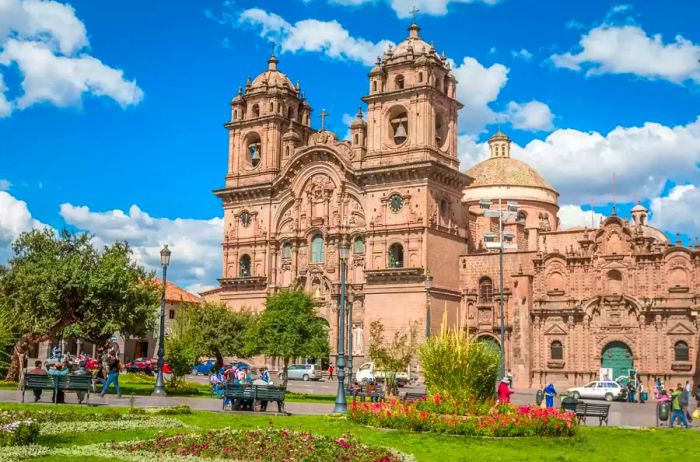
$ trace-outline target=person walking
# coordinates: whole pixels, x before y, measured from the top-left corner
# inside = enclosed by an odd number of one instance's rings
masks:
[[[48,375],[53,376],[66,376],[69,372],[68,368],[63,368],[63,363],[59,361],[55,364],[54,369],[48,370]],[[52,398],[52,402],[57,403],[65,403],[65,395],[63,390],[58,390],[54,389]]]
[[[686,428],[690,427],[689,426],[686,416],[684,412],[682,403],[681,398],[684,393],[684,389],[680,382],[677,386],[676,390],[674,390],[671,396],[672,402],[672,415],[669,427],[673,427],[676,419],[679,419],[680,423]]]
[[[682,394],[680,400],[681,406],[684,413],[687,419],[689,424],[692,422],[692,416],[689,411],[689,407],[691,396],[691,391],[692,389],[688,381],[687,381],[685,386],[682,391]]]
[[[500,404],[510,403],[510,396],[514,393],[508,385],[508,378],[503,378],[500,383],[497,390],[498,398]]]
[[[109,391],[109,387],[113,382],[115,390],[117,394],[118,398],[121,398],[121,393],[118,380],[120,368],[120,362],[116,355],[115,351],[110,351],[107,359],[107,363],[108,371],[107,378],[104,383],[100,396],[104,398],[105,394]]]
[[[29,374],[40,375],[47,375],[47,371],[42,367],[42,361],[36,359],[35,363],[35,367],[28,372]],[[34,402],[38,402],[41,398],[42,392],[44,390],[38,389],[33,389],[34,397]]]
[[[553,385],[553,384],[550,383],[544,390],[546,404],[546,408],[553,408],[554,406],[554,398],[557,394],[557,393]]]

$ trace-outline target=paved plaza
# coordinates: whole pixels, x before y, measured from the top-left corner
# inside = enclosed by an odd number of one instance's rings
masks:
[[[655,412],[656,401],[650,401],[643,404],[637,403],[615,402],[611,403],[609,426],[649,427],[656,425]],[[173,396],[167,397],[133,396],[133,405],[140,407],[164,407],[185,404],[196,410],[222,411],[222,405],[221,400],[207,397],[183,397]],[[285,411],[295,415],[320,415],[333,413],[334,403],[285,402]],[[335,392],[338,382],[319,381],[321,382],[289,382],[289,392],[313,394],[331,394]],[[103,406],[116,406],[123,407],[131,405],[131,397],[126,395],[119,399],[113,394],[109,394],[102,398],[97,394],[91,394],[89,399],[90,405]],[[515,404],[534,404],[536,390],[522,389],[516,389],[512,399]],[[0,402],[21,402],[21,392],[13,390],[0,390]],[[76,394],[67,392],[65,396],[66,403],[77,404]],[[406,387],[401,390],[419,392],[424,390],[418,387]],[[597,419],[588,419],[587,426],[598,426]],[[50,402],[50,393],[45,393],[41,402],[46,403]],[[29,392],[24,395],[27,402],[32,402],[33,395]],[[700,428],[700,422],[696,421],[692,423],[694,428]],[[268,408],[272,411],[277,411],[274,404]],[[694,409],[693,403],[690,409]]]

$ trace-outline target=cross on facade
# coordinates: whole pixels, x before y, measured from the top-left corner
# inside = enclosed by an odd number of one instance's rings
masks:
[[[412,9],[408,12],[411,13],[413,17],[413,23],[415,24],[416,22],[417,14],[421,11],[417,9],[416,10],[415,4]]]
[[[324,130],[325,128],[325,118],[331,114],[325,111],[325,109],[322,109],[321,113],[319,116],[321,119],[321,130]]]

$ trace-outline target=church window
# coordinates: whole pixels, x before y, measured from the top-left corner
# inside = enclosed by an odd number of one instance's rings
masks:
[[[563,360],[563,346],[561,342],[556,340],[550,344],[550,359],[553,360]]]
[[[356,146],[359,142],[359,136],[360,135],[356,134],[354,136],[354,143]]]
[[[689,351],[688,344],[683,341],[677,341],[674,346],[674,361],[689,361]]]
[[[236,120],[238,118],[237,111],[238,110],[234,110],[233,113],[233,119]]]
[[[251,259],[249,255],[245,254],[240,258],[239,263],[240,269],[239,273],[239,277],[251,277]]]
[[[395,79],[395,88],[398,90],[400,90],[404,88],[404,79],[403,75],[397,75]]]
[[[607,273],[608,285],[608,293],[618,294],[622,293],[622,275],[620,271],[616,270],[611,270]]]
[[[375,92],[377,91],[377,81],[373,81],[373,86],[372,91]]]
[[[445,94],[448,94],[449,88],[449,77],[446,75],[444,79],[444,81],[443,90]]]
[[[396,145],[400,145],[404,143],[408,136],[408,121],[407,112],[400,109],[398,111],[392,112],[392,115],[390,119],[390,129],[393,140]]]
[[[445,217],[445,220],[448,216],[449,209],[449,205],[446,199],[442,199],[440,203],[440,211],[444,219]]]
[[[294,113],[292,108],[290,107],[287,112],[287,118],[291,120],[294,118]]]
[[[354,242],[354,253],[357,254],[363,254],[365,251],[365,243],[363,238],[361,237],[357,237]]]
[[[290,148],[291,147],[287,146],[285,148],[285,157],[289,157],[290,153]]]
[[[292,247],[291,243],[284,243],[282,247],[282,257],[285,258],[291,258],[292,252]]]
[[[324,240],[322,235],[317,234],[312,238],[311,247],[311,263],[323,263],[324,259]]]
[[[435,119],[435,140],[437,147],[442,148],[446,144],[447,138],[448,125],[443,114],[437,113]]]
[[[527,214],[525,211],[519,210],[517,216],[517,221],[522,224],[525,224],[527,216]]]
[[[403,268],[403,248],[401,244],[395,243],[389,247],[389,268]]]
[[[256,118],[260,116],[260,109],[258,104],[254,104],[252,108],[252,114],[254,118]]]
[[[261,141],[260,136],[254,133],[247,137],[247,154],[249,163],[252,167],[256,167],[260,163],[261,157]]]
[[[389,202],[389,207],[392,212],[397,213],[402,209],[403,205],[403,198],[398,194],[394,194],[390,197]]]
[[[269,104],[269,112],[274,112],[274,104],[275,103],[271,102]]]
[[[240,218],[240,222],[243,227],[247,227],[250,226],[252,220],[251,217],[250,213],[247,211],[245,211],[241,213]]]
[[[420,72],[418,74],[418,80],[421,84],[423,81],[423,74],[424,73]]]
[[[488,277],[482,277],[479,282],[479,303],[493,303],[493,284],[492,280]]]

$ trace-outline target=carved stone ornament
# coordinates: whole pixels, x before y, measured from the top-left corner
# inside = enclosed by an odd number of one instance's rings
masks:
[[[335,133],[325,130],[321,130],[311,135],[308,144],[312,146],[315,145],[335,143],[338,141],[337,135]]]

